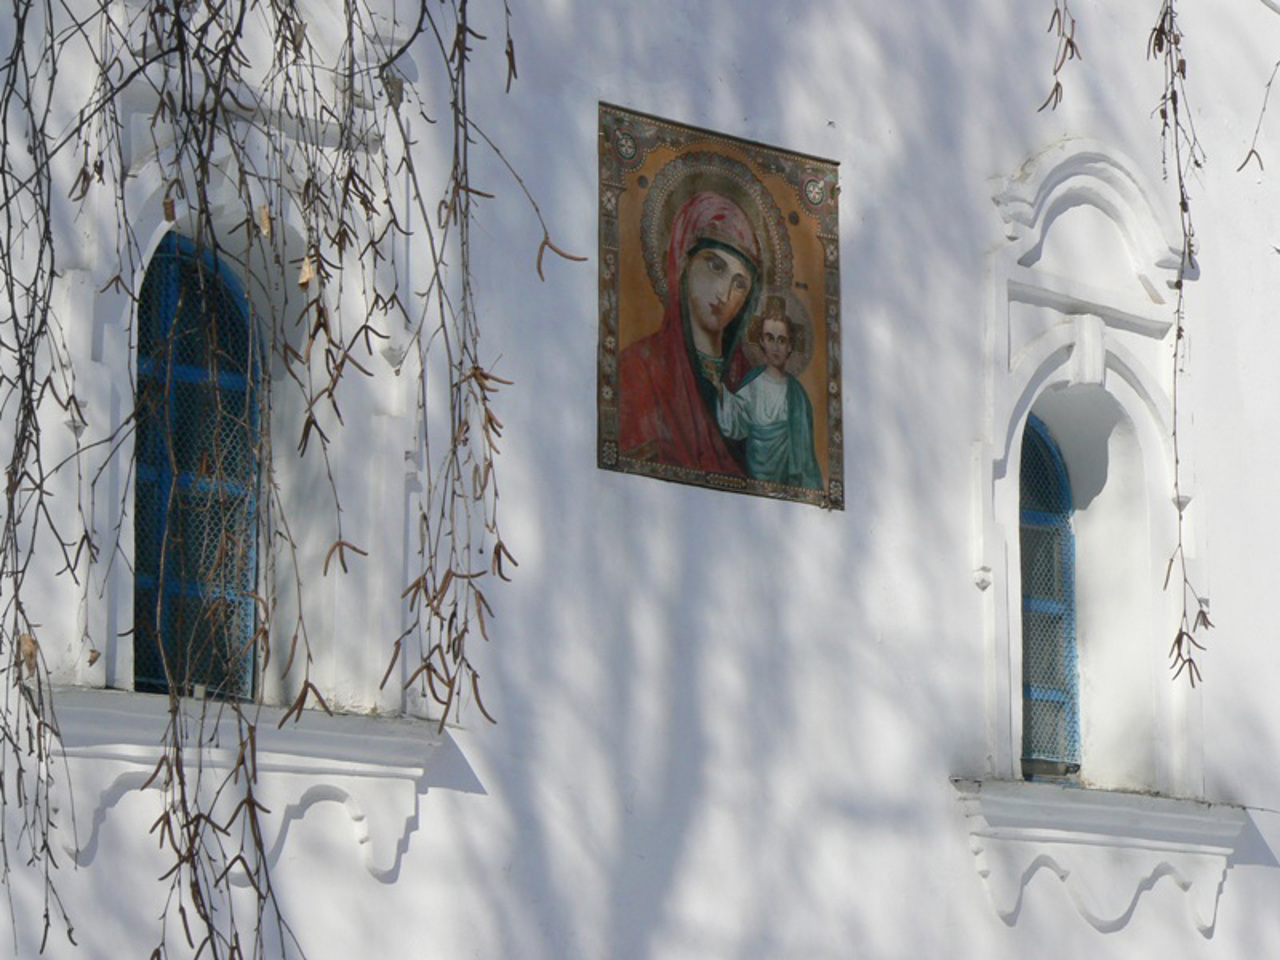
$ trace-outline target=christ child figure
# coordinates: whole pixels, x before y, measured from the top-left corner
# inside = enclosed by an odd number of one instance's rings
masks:
[[[746,470],[752,479],[795,487],[822,489],[822,479],[814,451],[812,407],[804,387],[785,369],[804,331],[787,313],[785,298],[775,295],[767,297],[765,310],[753,320],[747,336],[761,348],[765,362],[747,373],[737,393],[730,393],[721,385],[717,406],[718,425],[725,438],[745,441]]]

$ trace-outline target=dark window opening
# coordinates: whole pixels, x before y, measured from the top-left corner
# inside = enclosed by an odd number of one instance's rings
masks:
[[[1028,418],[1022,449],[1020,481],[1020,526],[1023,664],[1023,710],[1022,771],[1026,778],[1070,777],[1079,771],[1081,755],[1074,583],[1075,550],[1071,524],[1072,498],[1067,470],[1056,442],[1043,422],[1033,415]]]
[[[255,667],[259,413],[256,385],[260,370],[244,294],[233,276],[208,252],[199,253],[190,241],[172,234],[164,239],[148,266],[139,298],[136,421],[134,632],[134,684],[136,690],[234,698],[252,698]]]

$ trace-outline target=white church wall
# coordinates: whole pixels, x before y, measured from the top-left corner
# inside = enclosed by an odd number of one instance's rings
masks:
[[[1259,0],[1223,15],[1188,7],[1189,81],[1209,162],[1193,182],[1200,274],[1187,288],[1189,350],[1179,396],[1189,559],[1214,621],[1195,692],[1167,676],[1177,600],[1161,586],[1174,534],[1170,424],[1172,277],[1180,235],[1158,149],[1158,66],[1143,58],[1149,12],[1099,0],[1074,7],[1086,60],[1068,67],[1063,105],[1036,113],[1050,77],[1049,7],[1011,12],[1006,4],[807,2],[751,8],[707,2],[643,5],[565,0],[512,11],[520,76],[508,95],[474,84],[472,110],[534,194],[557,244],[590,262],[544,259],[545,283],[533,270],[541,229],[501,162],[476,147],[474,185],[498,197],[478,205],[472,255],[492,372],[515,383],[499,393],[503,535],[519,562],[511,584],[486,592],[496,611],[490,644],[472,646],[493,727],[471,709],[462,728],[309,715],[301,732],[279,731],[263,778],[276,887],[309,956],[708,958],[1000,956],[1264,956],[1277,937],[1265,920],[1280,888],[1280,775],[1265,762],[1280,736],[1269,688],[1275,662],[1268,570],[1280,532],[1270,504],[1280,392],[1272,368],[1277,184],[1254,164],[1239,173],[1280,35],[1280,17]],[[840,162],[845,509],[839,513],[596,470],[597,104],[603,101]],[[380,547],[343,577],[318,577],[332,529],[298,529],[317,653],[314,679],[338,707],[365,715],[421,706],[376,686],[399,629],[417,430],[411,384],[386,378],[343,399],[348,431],[335,447],[347,521]],[[1085,757],[1080,786],[1021,783],[1016,454],[1030,409],[1057,430],[1082,479],[1094,469],[1094,497],[1077,506],[1081,597],[1082,653]],[[86,955],[144,955],[155,943],[164,865],[145,832],[157,816],[155,793],[135,789],[148,773],[148,697],[67,691],[79,867],[59,876]],[[84,591],[51,579],[47,634],[57,680],[82,687],[129,687],[130,578],[125,566],[92,570]],[[113,256],[98,243],[62,294],[85,315],[83,382],[92,429],[129,411],[125,297],[100,293]],[[1065,193],[1050,230],[1012,220],[1000,198],[1091,151],[1140,187]],[[301,412],[281,402],[280,486],[299,509],[327,494],[289,451]],[[15,874],[21,956],[38,948],[38,889]],[[472,75],[503,76],[501,47],[477,43]],[[297,679],[268,672],[263,696],[287,704]],[[474,7],[478,32],[502,36],[502,10]],[[105,657],[85,667],[77,617]],[[155,239],[167,228],[154,202],[143,203]],[[128,472],[112,466],[107,484],[117,502]],[[1137,791],[1108,806],[1105,788]]]

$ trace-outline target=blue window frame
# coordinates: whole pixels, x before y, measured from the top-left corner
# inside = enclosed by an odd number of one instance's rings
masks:
[[[1080,736],[1074,576],[1075,547],[1071,524],[1073,504],[1068,474],[1058,445],[1044,423],[1032,414],[1028,419],[1023,439],[1020,480],[1020,526],[1023,662],[1023,714],[1022,769],[1025,777],[1072,776],[1080,767]]]
[[[245,698],[253,696],[256,633],[257,517],[259,414],[256,385],[262,369],[248,317],[246,296],[234,275],[208,251],[198,251],[191,241],[171,233],[164,239],[149,264],[139,296],[137,334],[134,625],[134,683],[137,690]]]

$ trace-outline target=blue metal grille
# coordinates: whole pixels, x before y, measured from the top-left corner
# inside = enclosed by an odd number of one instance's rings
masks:
[[[255,621],[257,444],[259,435],[255,384],[259,370],[242,292],[234,278],[209,254],[199,255],[190,241],[172,234],[164,239],[148,267],[139,298],[135,512],[134,676],[136,690],[192,694],[202,687],[215,696],[247,698],[253,694]]]
[[[1028,776],[1074,774],[1080,767],[1079,709],[1074,590],[1074,542],[1071,526],[1072,500],[1067,470],[1057,446],[1043,422],[1031,415],[1024,433],[1020,480],[1021,509],[1020,514],[1023,662],[1023,772]]]

